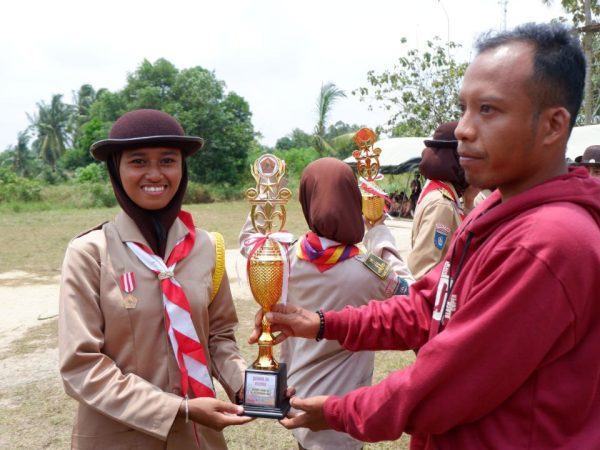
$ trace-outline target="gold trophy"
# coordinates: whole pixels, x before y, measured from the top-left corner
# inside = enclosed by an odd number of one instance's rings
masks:
[[[291,190],[281,186],[285,170],[285,162],[270,154],[265,154],[257,159],[252,166],[252,174],[257,183],[256,188],[247,189],[245,195],[252,206],[250,216],[255,233],[254,245],[248,255],[248,279],[254,299],[261,307],[264,315],[274,306],[282,296],[285,279],[286,249],[273,237],[284,228],[286,217],[285,205],[291,196]],[[285,395],[287,384],[287,368],[285,364],[277,362],[273,356],[273,339],[269,322],[263,317],[261,334],[258,341],[259,353],[257,358],[245,374],[244,414],[249,416],[282,419],[290,409],[289,400]]]
[[[371,223],[375,223],[384,216],[386,194],[375,187],[375,181],[384,177],[379,173],[380,169],[379,156],[381,152],[381,148],[373,148],[376,139],[376,135],[374,131],[368,128],[362,128],[354,135],[354,140],[359,148],[352,153],[357,162],[357,171],[361,179],[360,185],[362,197],[362,212],[365,218]]]

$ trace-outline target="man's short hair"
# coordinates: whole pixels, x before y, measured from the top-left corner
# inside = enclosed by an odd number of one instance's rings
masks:
[[[549,23],[528,23],[518,26],[513,30],[496,33],[490,32],[484,34],[479,37],[475,45],[478,54],[505,44],[516,42],[530,43],[534,49],[534,73],[530,85],[530,98],[539,111],[545,108],[555,106],[564,106],[571,115],[570,130],[574,126],[582,101],[585,76],[585,58],[577,36],[566,26],[557,22]]]

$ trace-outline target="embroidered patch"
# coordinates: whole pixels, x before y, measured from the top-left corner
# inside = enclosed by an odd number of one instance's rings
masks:
[[[450,233],[450,229],[447,225],[441,224],[436,224],[435,226],[434,243],[435,247],[442,251],[448,236]]]
[[[371,253],[369,253],[365,259],[362,259],[363,264],[368,268],[374,273],[382,279],[385,280],[391,269],[390,265],[386,263],[383,259]]]
[[[402,278],[398,277],[398,283],[395,290],[394,295],[408,295],[409,287],[409,286],[406,280]]]

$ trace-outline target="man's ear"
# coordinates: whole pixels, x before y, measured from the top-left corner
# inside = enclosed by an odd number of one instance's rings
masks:
[[[567,109],[561,106],[546,108],[542,113],[543,127],[543,143],[547,146],[553,146],[559,143],[565,146],[568,139],[571,116]]]

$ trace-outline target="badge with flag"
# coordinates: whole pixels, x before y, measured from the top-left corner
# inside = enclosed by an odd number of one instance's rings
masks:
[[[137,299],[132,293],[135,288],[135,277],[133,272],[125,272],[121,277],[121,287],[123,291],[127,294],[123,299],[123,304],[126,309],[134,309],[137,305]]]

